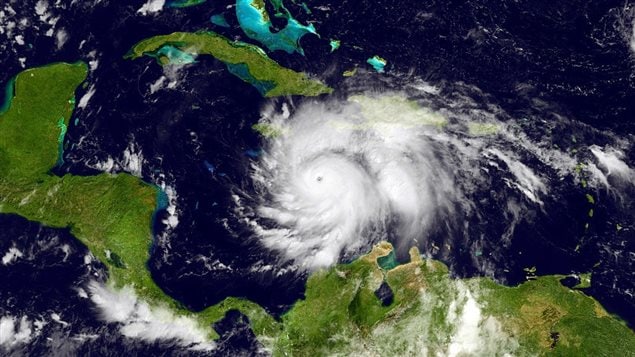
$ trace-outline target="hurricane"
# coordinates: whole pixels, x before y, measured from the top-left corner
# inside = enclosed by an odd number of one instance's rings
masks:
[[[372,115],[364,114],[365,106],[375,106],[367,97],[353,97],[344,105],[315,104],[301,108],[292,118],[282,115],[273,118],[269,125],[280,134],[273,137],[261,161],[254,165],[253,178],[266,193],[266,197],[256,209],[259,216],[276,223],[279,227],[271,229],[258,227],[267,245],[286,252],[289,256],[302,258],[309,267],[326,266],[334,263],[341,252],[358,250],[365,242],[386,239],[392,231],[404,239],[415,239],[422,235],[430,221],[440,209],[451,210],[458,193],[451,185],[453,173],[446,170],[448,160],[453,159],[435,148],[443,139],[437,128],[445,122],[442,117],[431,111],[413,109],[406,101],[388,97],[381,99],[379,105],[385,110]]]
[[[555,179],[572,175],[578,162],[576,156],[529,137],[519,123],[495,105],[480,107],[468,96],[441,97],[437,88],[425,87],[414,95],[396,92],[379,92],[354,93],[339,101],[307,101],[296,106],[290,103],[265,108],[257,128],[263,134],[265,143],[261,157],[252,163],[251,176],[255,186],[251,192],[236,196],[238,214],[265,246],[309,269],[332,265],[342,258],[354,256],[378,241],[388,240],[400,247],[421,245],[434,235],[445,235],[449,246],[451,240],[472,240],[477,223],[494,219],[481,213],[474,203],[488,194],[490,201],[501,207],[502,216],[495,218],[506,223],[501,239],[512,234],[515,224],[524,216],[546,210],[544,202]],[[500,193],[490,192],[497,182],[501,182]],[[591,185],[603,174],[598,168],[596,178],[589,178]],[[535,169],[535,161],[546,168],[542,172]]]

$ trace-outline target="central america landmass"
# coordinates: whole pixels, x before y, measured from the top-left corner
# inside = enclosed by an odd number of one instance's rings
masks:
[[[179,315],[194,318],[213,340],[219,336],[211,326],[230,310],[238,310],[248,317],[252,329],[264,347],[275,355],[340,355],[361,353],[399,355],[413,353],[446,354],[457,348],[457,339],[465,328],[477,328],[477,337],[483,339],[480,353],[512,352],[521,355],[549,354],[564,355],[584,354],[612,356],[635,350],[635,335],[620,319],[607,313],[597,301],[578,290],[565,287],[559,281],[564,276],[543,276],[514,287],[501,286],[489,278],[451,279],[446,266],[438,261],[423,259],[415,247],[411,251],[411,262],[403,264],[385,264],[393,252],[389,243],[379,244],[368,254],[348,264],[342,264],[311,274],[307,283],[306,298],[299,301],[278,320],[256,303],[232,296],[199,312],[190,311],[163,291],[153,280],[147,267],[153,236],[151,225],[158,206],[160,189],[126,173],[85,176],[51,174],[61,155],[59,140],[64,134],[74,109],[74,93],[87,76],[87,64],[80,62],[74,64],[58,63],[21,72],[9,84],[7,100],[0,114],[0,213],[16,214],[50,227],[67,228],[108,268],[108,282],[114,290],[130,285],[139,297],[153,306],[167,307]],[[380,289],[391,291],[392,299],[383,302],[375,293]],[[472,324],[465,325],[467,312],[471,312]]]

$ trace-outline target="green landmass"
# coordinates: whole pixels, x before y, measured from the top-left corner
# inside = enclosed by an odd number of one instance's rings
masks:
[[[139,297],[153,306],[166,306],[180,315],[195,318],[213,339],[218,337],[210,325],[219,320],[230,310],[239,310],[247,316],[258,339],[274,356],[365,355],[505,355],[558,355],[623,356],[635,350],[635,335],[621,320],[607,313],[598,302],[577,289],[570,289],[559,283],[563,276],[536,276],[517,287],[504,287],[488,278],[452,279],[447,266],[437,261],[423,259],[415,247],[410,252],[410,262],[399,265],[390,243],[380,243],[368,254],[348,264],[342,264],[313,273],[308,279],[305,295],[278,322],[260,306],[247,300],[232,297],[198,312],[191,312],[164,293],[154,282],[146,266],[152,239],[151,222],[157,203],[158,189],[129,174],[103,174],[92,176],[55,176],[51,172],[57,161],[60,149],[59,140],[72,115],[75,89],[86,79],[87,68],[84,63],[66,64],[60,63],[21,72],[10,84],[12,96],[0,118],[0,212],[16,214],[52,227],[67,228],[108,268],[109,280],[115,287],[132,286]],[[392,301],[385,305],[374,293],[385,283],[393,293]],[[411,110],[415,123],[420,123],[418,108],[405,101],[403,110]],[[582,275],[580,289],[591,284],[590,276]],[[430,113],[423,115],[425,124]],[[535,275],[535,268],[527,271]]]
[[[385,258],[392,262],[393,247],[388,243],[381,243],[369,254],[347,265],[341,265],[313,274],[308,280],[305,299],[298,302],[282,317],[283,329],[274,346],[274,356],[363,355],[391,356],[414,355],[466,355],[491,356],[513,355],[612,356],[625,355],[635,350],[635,335],[622,321],[606,312],[597,301],[581,292],[564,287],[559,281],[563,276],[543,276],[514,287],[501,286],[488,278],[451,279],[447,266],[437,261],[421,259],[416,247],[410,250],[411,261],[386,271]],[[394,295],[392,303],[384,307],[374,293],[384,281],[389,285]]]
[[[269,139],[275,138],[280,136],[284,134],[284,129],[272,124],[268,123],[257,123],[252,125],[252,129],[257,132],[263,137]]]
[[[365,125],[371,125],[381,123],[393,123],[402,125],[415,127],[420,126],[434,126],[441,128],[447,124],[447,119],[442,115],[427,108],[420,106],[417,102],[398,96],[393,96],[389,95],[374,97],[359,95],[353,95],[348,98],[348,101],[358,104],[363,115],[368,121]]]
[[[200,5],[206,2],[208,0],[176,0],[168,2],[168,6],[170,7],[177,8],[183,8],[195,6]]]
[[[344,71],[342,75],[345,77],[351,77],[355,75],[357,71],[357,67],[353,68],[354,69]]]
[[[468,122],[468,128],[469,134],[473,136],[483,136],[492,135],[498,133],[499,129],[499,125],[494,123],[490,123]]]
[[[241,42],[233,41],[211,31],[190,33],[184,32],[177,32],[167,35],[156,36],[143,40],[135,45],[126,56],[126,58],[135,59],[145,55],[156,56],[163,46],[172,46],[193,55],[210,55],[230,66],[242,65],[246,67],[248,75],[243,74],[238,77],[260,89],[265,83],[267,90],[262,94],[266,97],[289,95],[315,96],[332,92],[331,88],[317,80],[309,78],[306,74],[283,67],[270,58],[259,47]],[[159,64],[166,64],[165,60],[160,54],[158,58]]]
[[[259,11],[260,15],[261,15],[264,22],[270,22],[271,20],[267,11],[265,1],[263,0],[252,0],[251,2],[251,6]],[[278,13],[275,15],[282,16],[284,15],[279,11],[280,6],[282,5],[281,2],[277,2],[279,3],[274,3],[275,9]]]
[[[579,274],[579,283],[572,288],[578,289],[582,289],[591,287],[591,284],[592,274],[590,273]]]
[[[112,253],[119,257],[119,265],[145,267],[151,236],[150,222],[156,203],[157,189],[130,175],[116,175],[104,174],[86,177],[67,175],[61,177],[52,175],[50,171],[57,163],[62,141],[74,108],[74,91],[86,78],[87,68],[83,63],[68,64],[60,63],[21,72],[14,81],[13,96],[6,112],[0,115],[0,213],[14,213],[52,227],[68,227],[73,235],[86,244],[93,254],[103,262],[108,262],[107,254]],[[161,294],[160,290],[151,280],[148,273],[137,269],[118,268],[111,271],[112,278],[121,286],[135,283],[147,296],[156,296]]]
[[[16,214],[51,227],[66,228],[80,241],[108,268],[110,284],[118,288],[128,285],[133,287],[138,296],[154,306],[168,306],[181,315],[196,319],[202,328],[209,331],[211,339],[218,336],[210,327],[229,310],[238,309],[249,317],[255,329],[262,334],[273,329],[277,322],[258,305],[245,300],[231,298],[197,313],[191,312],[167,295],[155,284],[146,265],[152,240],[152,220],[157,204],[159,189],[129,174],[103,174],[92,176],[65,175],[61,177],[51,174],[51,170],[56,165],[64,134],[74,108],[76,88],[86,79],[87,66],[81,62],[73,64],[60,63],[23,71],[9,83],[11,94],[0,117],[0,213]]]

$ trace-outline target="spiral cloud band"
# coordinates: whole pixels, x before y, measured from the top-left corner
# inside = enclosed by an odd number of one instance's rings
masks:
[[[380,240],[389,240],[397,247],[409,247],[425,242],[432,231],[454,232],[466,236],[475,234],[468,229],[494,217],[484,217],[475,209],[474,202],[490,195],[503,214],[496,218],[508,226],[500,239],[508,239],[526,210],[544,211],[544,201],[549,195],[554,176],[565,177],[575,171],[577,159],[567,153],[531,140],[511,120],[501,121],[496,118],[505,114],[496,107],[478,108],[467,100],[450,102],[428,110],[425,100],[413,101],[401,95],[353,96],[342,102],[311,102],[302,104],[291,113],[287,104],[280,113],[269,107],[257,127],[265,139],[262,157],[252,162],[251,174],[256,192],[236,196],[238,217],[249,225],[262,244],[309,270],[331,265],[342,259],[355,257]],[[606,180],[600,169],[588,179],[591,186]],[[504,193],[490,191],[497,181]],[[550,175],[534,167],[549,168]],[[524,160],[535,162],[531,168]],[[596,167],[589,161],[589,170]]]
[[[446,171],[448,158],[435,147],[447,139],[440,133],[445,120],[442,116],[399,97],[385,97],[378,99],[358,96],[350,98],[347,103],[330,108],[325,104],[306,105],[292,116],[280,115],[270,117],[268,123],[274,134],[261,160],[254,164],[253,178],[265,193],[256,210],[259,216],[275,223],[271,229],[252,221],[265,245],[301,262],[305,267],[314,268],[333,264],[342,253],[353,252],[374,241],[390,238],[392,233],[402,240],[415,240],[423,235],[431,220],[440,209],[451,210],[453,201],[459,198],[453,184],[453,173]]]

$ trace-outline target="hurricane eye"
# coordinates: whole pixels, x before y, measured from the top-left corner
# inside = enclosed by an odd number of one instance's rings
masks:
[[[320,182],[324,179],[323,178],[322,176],[317,176],[316,180],[318,181],[316,182]]]

